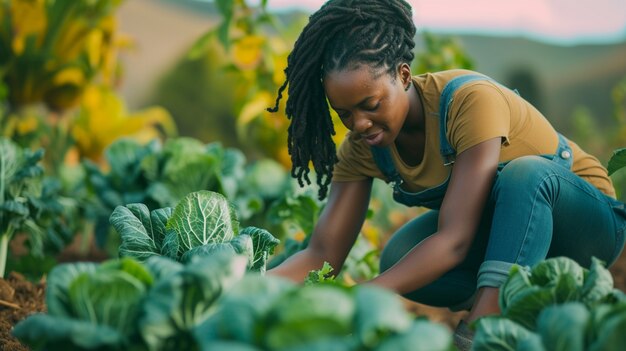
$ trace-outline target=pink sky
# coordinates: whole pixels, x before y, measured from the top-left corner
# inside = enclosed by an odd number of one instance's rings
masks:
[[[505,34],[516,33],[544,40],[565,42],[613,41],[626,38],[626,0],[488,0],[409,0],[413,8],[415,22],[420,29],[448,30],[460,30],[474,32],[488,32],[492,34]],[[326,0],[268,0],[269,6],[274,9],[291,8],[295,7],[313,11],[321,6]]]

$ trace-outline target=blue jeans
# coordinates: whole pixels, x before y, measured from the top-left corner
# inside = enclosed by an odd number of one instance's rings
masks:
[[[609,265],[616,260],[624,246],[624,233],[626,226],[626,211],[624,204],[604,194],[565,167],[541,156],[526,156],[511,161],[500,169],[485,208],[473,243],[464,261],[429,285],[405,295],[409,299],[432,306],[448,307],[454,310],[469,308],[476,290],[481,287],[499,287],[506,279],[512,264],[532,266],[548,257],[566,256],[572,258],[584,267],[589,267],[592,257],[597,257]],[[387,270],[400,259],[413,247],[437,231],[438,211],[432,210],[408,222],[395,233],[385,247],[381,259],[381,272]]]

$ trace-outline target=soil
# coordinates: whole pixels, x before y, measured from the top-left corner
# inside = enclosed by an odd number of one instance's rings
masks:
[[[20,274],[13,272],[5,279],[0,279],[0,351],[28,351],[29,349],[21,344],[10,334],[13,326],[32,313],[46,312],[45,299],[45,281],[34,283],[27,280]],[[442,323],[453,330],[461,319],[465,316],[467,312],[452,312],[444,308],[436,308],[404,300],[407,310],[417,316],[424,316],[432,321]],[[626,250],[610,269],[615,281],[615,287],[626,292]],[[65,252],[62,261],[82,261],[89,260],[98,261],[105,258],[97,254],[92,257],[76,256],[69,252]]]
[[[12,327],[31,314],[46,311],[45,300],[45,277],[37,283],[32,283],[19,273],[11,272],[6,279],[0,278],[0,351],[29,351],[30,349],[20,343],[11,334]],[[72,243],[55,258],[58,263],[83,261],[100,262],[109,258],[104,251],[97,248],[91,240],[85,253],[81,253],[79,235],[76,240]],[[11,241],[11,256],[18,256],[27,252],[23,245],[23,239],[18,236]]]
[[[27,280],[20,274],[13,272],[5,279],[0,279],[0,351],[25,351],[30,350],[17,341],[11,334],[12,327],[32,313],[42,312],[46,312],[45,299],[45,282],[43,281],[35,284]]]

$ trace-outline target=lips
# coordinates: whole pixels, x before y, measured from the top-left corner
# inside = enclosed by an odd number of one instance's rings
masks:
[[[366,143],[370,145],[370,146],[379,144],[382,140],[383,136],[383,131],[378,131],[378,132],[367,134],[369,135],[362,135],[362,136]]]

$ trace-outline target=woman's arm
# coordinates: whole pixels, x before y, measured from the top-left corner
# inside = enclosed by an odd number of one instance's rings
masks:
[[[409,252],[391,268],[369,282],[393,290],[400,294],[404,294],[418,289],[430,283],[460,263],[465,257],[471,245],[483,211],[485,203],[491,191],[498,164],[501,144],[501,138],[493,138],[474,146],[459,154],[453,167],[450,182],[440,210],[438,228],[437,232],[423,241]]]
[[[369,202],[372,184],[372,179],[353,182],[333,182],[331,185],[329,199],[315,227],[308,247],[292,256],[283,263],[266,273],[286,277],[299,282],[303,281],[309,271],[321,268],[325,260],[335,269],[334,273],[338,274],[345,260],[359,233],[365,218]]]

